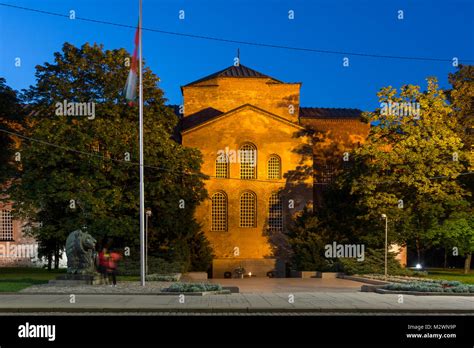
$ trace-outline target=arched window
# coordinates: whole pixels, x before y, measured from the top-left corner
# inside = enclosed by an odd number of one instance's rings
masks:
[[[256,195],[252,192],[244,192],[240,198],[240,227],[246,227],[250,228],[252,227],[256,227]]]
[[[229,176],[229,164],[228,157],[226,154],[222,153],[223,154],[218,155],[216,161],[216,165],[215,169],[216,173],[216,178],[228,178]]]
[[[281,177],[281,160],[279,156],[275,155],[271,155],[267,163],[267,167],[268,179],[280,179]]]
[[[319,167],[320,174],[320,178],[319,182],[325,184],[330,184],[334,181],[335,177],[335,169],[334,165],[330,164],[324,164]]]
[[[240,175],[240,179],[256,179],[257,152],[256,148],[253,144],[245,144],[241,147],[239,151]]]
[[[283,212],[282,203],[279,192],[275,192],[270,195],[269,201],[268,222],[268,229],[273,232],[282,231],[283,227]]]
[[[11,212],[8,210],[0,210],[0,241],[13,241],[13,221]]]
[[[211,201],[212,206],[211,211],[211,218],[212,222],[211,229],[213,231],[227,231],[227,196],[222,192],[217,192],[212,196]]]

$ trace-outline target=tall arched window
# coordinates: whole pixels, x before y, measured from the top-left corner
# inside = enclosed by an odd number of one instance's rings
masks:
[[[283,214],[282,201],[278,192],[275,192],[270,195],[269,201],[268,222],[268,229],[273,232],[282,231],[283,227]]]
[[[11,212],[8,210],[0,210],[0,241],[13,241],[13,221]]]
[[[252,227],[256,227],[256,195],[252,192],[244,192],[240,198],[240,227],[246,227],[250,228]]]
[[[267,163],[267,167],[268,179],[280,179],[281,177],[281,160],[279,156],[277,155],[271,155]]]
[[[227,197],[225,193],[221,192],[217,192],[212,196],[211,201],[212,206],[211,209],[211,231],[227,231]]]
[[[256,179],[257,152],[255,145],[249,143],[242,146],[239,151],[240,175],[240,179]]]
[[[215,172],[216,170],[216,178],[228,178],[229,176],[229,165],[228,156],[225,154],[221,154],[217,156],[216,163]]]

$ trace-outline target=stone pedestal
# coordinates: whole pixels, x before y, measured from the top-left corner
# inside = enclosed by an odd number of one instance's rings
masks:
[[[90,275],[76,274],[66,274],[58,276],[55,280],[50,280],[49,283],[51,285],[66,286],[89,285],[98,285],[102,284],[102,280],[99,274]]]
[[[205,272],[188,272],[183,275],[181,279],[185,281],[203,281],[208,279],[208,274]]]

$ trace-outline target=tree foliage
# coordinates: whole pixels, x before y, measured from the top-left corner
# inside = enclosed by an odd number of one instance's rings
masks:
[[[467,212],[455,213],[438,225],[433,227],[428,233],[429,238],[433,240],[435,245],[439,245],[448,249],[456,256],[461,256],[465,257],[465,264],[464,271],[466,274],[470,271],[471,258],[474,251],[474,211],[469,211]]]
[[[5,78],[0,78],[0,129],[11,132],[15,132],[22,129],[24,113],[18,97],[18,93],[7,85]],[[17,148],[19,140],[10,134],[4,132],[0,132],[0,183],[5,183],[5,181],[12,178],[15,174],[15,166],[13,166],[15,149]]]
[[[448,217],[452,212],[466,210],[468,193],[459,182],[460,175],[466,171],[465,160],[468,155],[464,148],[458,130],[457,120],[453,115],[453,109],[447,102],[445,95],[438,87],[436,79],[429,78],[426,92],[421,92],[419,86],[409,85],[404,86],[398,91],[391,87],[382,88],[378,95],[380,103],[403,105],[419,105],[419,113],[382,112],[381,108],[365,114],[366,121],[372,124],[367,141],[353,151],[354,170],[348,171],[342,176],[341,183],[351,188],[351,195],[356,197],[356,204],[362,212],[360,218],[366,221],[384,223],[380,218],[382,213],[387,214],[390,222],[390,241],[402,244],[412,241],[418,246],[418,250],[430,244],[426,232]]]
[[[139,239],[138,210],[139,206],[138,127],[138,105],[127,106],[122,93],[129,70],[130,55],[123,49],[105,50],[100,46],[86,44],[79,48],[65,42],[61,52],[54,53],[54,62],[35,67],[37,83],[25,92],[25,100],[35,112],[29,119],[28,136],[42,141],[24,141],[21,147],[22,159],[21,180],[14,185],[10,193],[16,204],[17,213],[31,221],[42,222],[42,227],[33,229],[35,235],[45,246],[52,240],[62,246],[68,233],[85,225],[97,240],[113,238],[115,246],[128,246],[137,254]],[[178,119],[165,103],[162,90],[158,86],[159,78],[145,66],[143,70],[144,118],[145,205],[152,210],[149,226],[150,253],[156,252],[165,257],[178,256],[185,258],[184,262],[191,262],[191,244],[200,230],[193,216],[195,207],[206,195],[200,172],[202,160],[198,150],[183,147],[171,138]],[[57,115],[61,103],[95,103],[95,117]]]
[[[312,213],[306,211],[297,218],[289,233],[289,240],[294,252],[293,262],[300,268],[324,266],[323,250],[325,243],[363,243],[368,252],[383,248],[385,223],[380,215],[387,214],[389,223],[389,244],[415,245],[419,253],[437,242],[430,230],[445,231],[453,226],[454,222],[446,223],[460,214],[469,214],[470,192],[461,179],[468,170],[468,152],[463,143],[459,118],[455,116],[458,109],[450,104],[434,78],[428,78],[427,91],[422,91],[419,86],[407,85],[398,90],[390,86],[381,89],[378,96],[381,107],[372,112],[364,113],[364,120],[371,125],[368,137],[363,143],[350,152],[350,165],[339,171],[336,182],[326,188],[323,198],[323,204]],[[458,246],[469,234],[464,228],[462,233],[456,234]],[[464,89],[459,93],[451,93],[452,98],[460,98],[465,93]],[[465,224],[462,220],[455,224]],[[389,109],[387,105],[397,106]]]

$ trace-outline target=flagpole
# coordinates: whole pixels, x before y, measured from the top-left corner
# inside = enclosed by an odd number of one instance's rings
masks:
[[[139,176],[140,184],[139,182],[140,194],[140,269],[141,286],[145,286],[145,242],[144,215],[144,159],[143,150],[144,146],[143,141],[143,92],[142,69],[142,0],[139,0]]]

